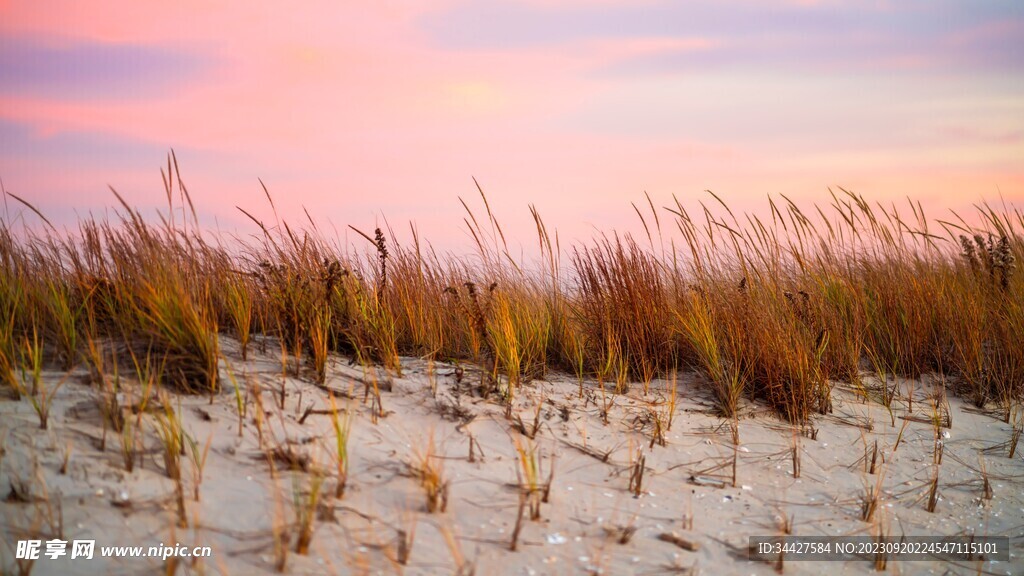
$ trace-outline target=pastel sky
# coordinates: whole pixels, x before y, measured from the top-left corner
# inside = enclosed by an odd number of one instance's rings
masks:
[[[271,216],[257,178],[267,183],[282,215],[298,221],[303,207],[343,235],[348,223],[367,230],[386,219],[400,233],[414,220],[424,236],[447,248],[466,242],[459,195],[479,206],[472,177],[480,181],[508,234],[532,244],[531,203],[567,238],[588,238],[597,230],[636,227],[631,206],[648,192],[658,205],[670,204],[673,194],[691,205],[712,190],[737,209],[762,209],[769,194],[828,204],[828,187],[842,186],[884,203],[913,197],[937,215],[984,199],[1024,206],[1024,3],[938,0],[865,1],[703,0],[685,2],[618,0],[373,1],[309,0],[301,2],[0,0],[0,176],[6,189],[32,202],[54,221],[71,224],[78,215],[113,205],[109,184],[142,209],[153,210],[165,202],[158,168],[172,147],[203,219],[227,230],[252,231],[236,204],[265,219]]]

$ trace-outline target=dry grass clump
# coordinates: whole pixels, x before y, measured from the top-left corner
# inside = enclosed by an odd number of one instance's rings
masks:
[[[329,397],[330,403],[330,414],[332,425],[335,435],[336,462],[338,478],[334,496],[339,499],[343,497],[347,486],[350,459],[349,458],[348,446],[353,416],[349,411],[340,416],[333,393],[332,393]]]
[[[719,412],[726,417],[734,417],[738,403],[747,386],[747,375],[741,364],[741,358],[744,347],[743,343],[746,333],[742,325],[732,325],[742,318],[732,313],[729,307],[714,306],[704,294],[693,292],[687,297],[685,313],[678,312],[680,327],[696,357],[696,365],[708,378]]]
[[[267,223],[246,212],[258,230],[252,239],[214,237],[202,230],[172,153],[163,174],[168,208],[153,221],[121,201],[115,220],[83,219],[75,231],[58,231],[30,203],[9,194],[41,228],[0,219],[0,381],[9,394],[33,397],[42,407],[50,390],[38,396],[32,375],[47,367],[73,368],[98,343],[120,350],[119,359],[154,357],[158,382],[184,392],[212,392],[219,388],[220,333],[233,334],[246,355],[252,343],[276,339],[296,367],[305,361],[309,378],[322,384],[328,376],[330,354],[347,354],[364,367],[375,363],[400,374],[402,355],[476,363],[482,367],[479,393],[497,391],[510,408],[519,385],[557,366],[580,378],[594,377],[620,393],[637,380],[647,389],[651,380],[691,368],[703,373],[721,414],[734,416],[743,397],[764,401],[785,419],[802,424],[814,413],[829,412],[832,382],[844,379],[872,393],[860,379],[866,366],[878,376],[883,404],[903,399],[894,379],[938,372],[979,406],[994,404],[1007,420],[1024,395],[1024,278],[1015,268],[1024,254],[1023,213],[981,205],[974,218],[931,219],[912,201],[903,215],[895,206],[873,205],[845,189],[831,195],[828,204],[805,211],[790,202],[769,201],[770,217],[735,214],[718,196],[691,213],[679,201],[664,209],[637,210],[645,236],[609,232],[592,241],[563,248],[533,207],[540,259],[530,264],[513,259],[500,225],[481,190],[484,219],[463,202],[476,253],[470,259],[438,254],[411,229],[412,241],[403,245],[387,225],[367,234],[352,226],[358,246],[341,246],[328,240],[311,217],[303,229],[277,219]]]
[[[613,239],[604,238],[591,248],[584,247],[574,250],[573,263],[579,285],[574,305],[578,311],[580,324],[591,353],[585,355],[584,368],[608,380],[617,382],[619,392],[628,378],[647,383],[658,374],[665,374],[679,365],[679,346],[673,344],[676,336],[669,314],[664,313],[670,308],[669,277],[656,257],[643,249],[630,236],[623,239],[617,236]]]
[[[971,241],[964,235],[959,236],[961,246],[959,275],[944,286],[943,305],[955,309],[946,323],[949,335],[946,344],[949,354],[950,369],[961,377],[971,399],[979,408],[992,399],[998,401],[1004,407],[1004,420],[1008,422],[1013,401],[1021,396],[1024,361],[1018,351],[1024,342],[1021,331],[1024,326],[1024,308],[1019,297],[1014,297],[1014,272],[1016,268],[1015,243],[1019,254],[1020,238],[1007,232],[1009,223],[990,212],[989,217],[998,234],[988,234],[987,239],[976,233]]]
[[[293,508],[295,516],[296,531],[295,552],[301,555],[307,555],[312,541],[318,504],[320,500],[323,481],[323,475],[314,469],[303,482],[300,476],[293,476]]]
[[[155,418],[155,428],[161,443],[164,471],[167,476],[174,484],[174,497],[178,518],[178,526],[184,528],[188,526],[187,511],[185,505],[184,488],[181,458],[185,453],[185,446],[190,441],[183,429],[179,413],[171,405],[166,396],[163,400],[163,413],[158,413]]]
[[[103,338],[118,341],[141,355],[154,355],[164,362],[163,382],[188,392],[214,391],[218,384],[217,362],[219,357],[217,312],[210,294],[216,290],[209,265],[216,250],[202,240],[193,211],[192,226],[164,218],[160,225],[146,223],[140,214],[123,202],[118,224],[88,220],[81,221],[77,235],[63,235],[51,229],[41,236],[28,229],[16,238],[5,220],[0,238],[0,257],[5,264],[0,283],[0,311],[7,315],[0,337],[2,364],[11,365],[12,345],[38,330],[46,346],[48,357],[68,369],[81,358],[83,343],[89,338]],[[175,209],[172,201],[175,185],[185,199],[188,193],[170,166],[164,177],[171,215]]]
[[[433,432],[431,430],[427,437],[414,450],[413,459],[407,464],[413,476],[418,480],[426,499],[426,512],[432,513],[444,513],[447,509],[450,484],[445,475],[443,460],[437,455]]]
[[[514,437],[513,442],[517,457],[516,474],[517,478],[518,504],[516,520],[512,532],[510,543],[510,551],[517,551],[518,541],[528,514],[531,521],[541,521],[541,504],[549,501],[550,493],[554,476],[554,469],[553,460],[549,459],[548,466],[548,477],[544,479],[542,470],[543,462],[543,455],[538,445],[532,440],[527,439],[525,443]]]
[[[635,498],[639,498],[643,493],[643,482],[646,469],[646,458],[641,449],[639,449],[634,452],[631,445],[630,450],[629,485],[629,491]]]
[[[521,441],[515,437],[514,444],[517,455],[518,464],[516,471],[521,501],[529,511],[530,520],[538,522],[541,518],[541,504],[548,502],[554,476],[554,469],[553,460],[549,459],[547,467],[548,471],[547,478],[544,477],[543,465],[543,454],[538,445],[532,440]]]

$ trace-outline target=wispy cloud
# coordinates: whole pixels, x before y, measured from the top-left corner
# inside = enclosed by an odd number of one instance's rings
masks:
[[[176,89],[186,83],[195,81],[205,65],[197,54],[155,46],[136,44],[117,44],[65,39],[58,40],[35,37],[1,37],[0,42],[0,93],[4,94],[63,100],[126,99],[160,96],[173,96]]]
[[[740,203],[781,191],[796,199],[816,198],[834,183],[877,197],[923,196],[954,207],[998,188],[1009,199],[1024,200],[1024,2],[934,0],[696,0],[691,2],[604,0],[446,0],[350,3],[310,0],[297,7],[275,2],[217,3],[195,0],[161,3],[111,0],[103,11],[86,2],[46,0],[0,4],[0,173],[6,185],[45,207],[90,206],[109,200],[106,183],[145,203],[160,186],[157,167],[166,148],[175,147],[199,205],[227,221],[236,203],[252,208],[262,198],[256,177],[265,178],[283,214],[304,205],[340,224],[388,218],[418,220],[425,237],[457,240],[458,196],[474,192],[470,175],[482,182],[496,211],[523,215],[522,232],[531,234],[527,203],[535,203],[567,237],[629,222],[624,204],[646,190],[657,199],[713,189]],[[503,222],[511,236],[517,223]]]
[[[947,0],[935,2],[758,2],[743,0],[590,5],[564,3],[536,4],[504,0],[493,2],[460,4],[448,10],[424,14],[421,24],[438,46],[453,50],[560,50],[578,43],[592,43],[598,40],[641,41],[651,38],[701,38],[715,46],[698,54],[691,50],[665,50],[622,64],[621,70],[670,71],[727,66],[751,69],[769,67],[797,70],[848,69],[1013,69],[1019,71],[1024,67],[1024,5],[1016,2],[965,3]]]

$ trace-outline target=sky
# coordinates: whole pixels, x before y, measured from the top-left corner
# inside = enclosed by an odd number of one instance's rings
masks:
[[[374,1],[312,0],[301,2],[0,0],[0,175],[5,189],[31,202],[55,223],[72,224],[80,215],[101,214],[116,203],[109,186],[143,211],[152,214],[166,202],[159,170],[172,148],[203,222],[227,231],[254,231],[236,205],[265,220],[274,217],[259,182],[266,183],[280,216],[301,225],[305,209],[325,229],[345,239],[348,224],[368,231],[386,223],[407,240],[410,222],[439,247],[456,249],[469,243],[460,196],[475,210],[483,210],[473,179],[479,182],[508,236],[525,245],[533,241],[532,204],[566,242],[637,225],[631,202],[696,206],[711,190],[738,211],[765,211],[768,196],[784,195],[803,205],[830,203],[829,189],[845,188],[879,202],[905,204],[908,195],[936,217],[983,200],[1024,207],[1024,3],[975,1],[615,0]]]

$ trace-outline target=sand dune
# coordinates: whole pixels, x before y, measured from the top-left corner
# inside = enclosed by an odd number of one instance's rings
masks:
[[[894,412],[839,383],[833,391],[834,411],[801,428],[783,422],[755,404],[743,403],[738,420],[720,419],[696,374],[681,374],[675,384],[659,379],[621,394],[553,372],[522,387],[509,414],[503,404],[474,393],[481,374],[474,368],[402,358],[402,376],[351,366],[346,358],[332,356],[324,386],[308,384],[274,354],[254,347],[245,363],[226,340],[222,378],[237,381],[247,410],[240,429],[235,389],[229,385],[213,396],[167,396],[186,436],[181,487],[185,518],[179,518],[175,483],[168,478],[158,424],[168,413],[154,401],[140,417],[127,408],[125,417],[140,423],[133,471],[127,473],[120,435],[108,429],[105,450],[98,449],[104,433],[95,389],[83,384],[86,372],[44,374],[46,382],[64,382],[56,394],[48,429],[42,431],[28,399],[0,401],[0,434],[4,448],[0,481],[8,496],[0,505],[3,518],[3,565],[15,574],[17,539],[94,539],[97,553],[92,560],[39,557],[31,574],[162,573],[230,574],[271,573],[281,560],[289,574],[598,574],[771,574],[777,565],[747,560],[747,537],[757,535],[865,535],[1001,535],[1019,545],[1024,523],[1024,465],[1020,449],[1008,459],[1011,426],[954,398],[935,409],[931,379],[900,382],[904,398],[893,403]],[[1008,562],[889,562],[892,573],[1019,573],[1023,562],[1018,548]],[[211,547],[211,557],[201,559],[99,558],[100,547],[173,545]],[[337,411],[351,413],[348,480],[343,496],[336,499],[337,447],[328,390],[335,392]],[[789,574],[873,572],[872,562],[787,562],[782,567]],[[529,519],[530,487],[517,446],[538,463],[537,501],[550,478],[547,501],[539,502],[539,520]],[[295,554],[301,517],[315,508],[308,554]],[[429,514],[424,467],[437,476],[436,512]],[[139,384],[123,379],[120,400],[124,407],[140,396]],[[510,550],[523,494],[527,503],[514,552]],[[864,506],[877,486],[877,507],[866,522]],[[935,471],[939,477],[934,512],[927,511]],[[645,465],[639,487],[634,477],[641,454]],[[256,387],[265,413],[257,418]],[[794,450],[799,461],[799,477],[794,476]],[[376,380],[380,402],[370,390]]]

